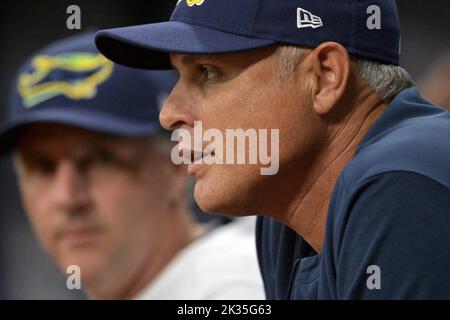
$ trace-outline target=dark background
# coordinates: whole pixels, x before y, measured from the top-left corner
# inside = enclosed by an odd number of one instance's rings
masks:
[[[68,1],[62,0],[26,2],[22,0],[7,0],[0,3],[0,122],[4,122],[7,112],[8,93],[16,70],[26,57],[34,51],[51,42],[78,32],[66,30],[66,9],[69,5],[76,4],[82,9],[82,31],[90,27],[106,28],[148,23],[166,20],[175,5],[176,0],[132,0]],[[59,299],[82,298],[80,293],[67,291],[65,284],[65,279],[41,250],[32,234],[20,204],[10,159],[2,159],[0,163],[0,299]],[[418,81],[438,57],[450,49],[450,0],[398,0],[402,26],[402,64],[412,75]]]

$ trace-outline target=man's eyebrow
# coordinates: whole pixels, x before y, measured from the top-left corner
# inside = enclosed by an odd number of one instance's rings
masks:
[[[178,66],[185,65],[205,64],[222,65],[223,63],[223,59],[219,60],[217,58],[218,55],[214,55],[210,54],[206,55],[194,55],[176,54],[177,58],[176,59]],[[173,57],[169,59],[170,65],[174,72],[179,76],[180,76],[180,72],[178,67],[175,65],[173,61],[174,61]]]
[[[199,60],[211,59],[211,56],[205,55],[184,55],[181,57],[181,61],[184,63],[195,63]]]
[[[207,60],[209,61],[213,59],[213,56],[211,55],[183,55],[179,54],[179,59],[181,63],[186,64],[192,64],[196,63],[200,60]],[[172,59],[170,59],[170,63],[173,68],[176,69],[177,69],[175,65],[173,64]]]
[[[208,56],[202,55],[179,55],[179,60],[181,64],[195,64],[198,60],[206,58]],[[173,59],[170,59],[170,63],[171,67],[178,76],[180,76],[180,72],[177,66],[173,63]]]

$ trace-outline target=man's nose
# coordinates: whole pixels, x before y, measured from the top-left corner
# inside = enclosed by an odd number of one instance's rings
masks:
[[[179,82],[172,91],[172,92],[166,101],[159,115],[161,124],[165,129],[170,130],[174,130],[184,125],[193,125],[194,121],[194,117],[192,113],[192,109],[189,105],[191,100],[185,88]]]
[[[86,177],[83,174],[76,164],[69,160],[62,160],[58,165],[56,169],[53,190],[54,197],[56,205],[65,212],[75,212],[77,213],[84,210],[87,206],[89,202],[89,191]]]

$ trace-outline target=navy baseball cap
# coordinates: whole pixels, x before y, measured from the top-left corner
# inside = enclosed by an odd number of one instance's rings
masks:
[[[147,69],[166,69],[171,68],[168,53],[199,55],[236,52],[265,47],[276,44],[283,44],[310,47],[315,47],[324,42],[334,41],[343,45],[351,55],[387,64],[398,65],[400,52],[400,28],[397,7],[394,0],[179,0],[170,20],[166,22],[105,30],[98,32],[96,38],[97,47],[108,58],[118,63],[132,67]]]
[[[159,123],[159,109],[175,84],[176,77],[170,72],[137,70],[118,65],[107,59],[96,50],[93,31],[68,38],[50,45],[32,56],[20,69],[12,89],[9,106],[9,118],[0,130],[0,156],[12,150],[21,131],[27,125],[37,123],[55,123],[78,127],[108,134],[130,137],[142,137],[149,136],[162,129]]]

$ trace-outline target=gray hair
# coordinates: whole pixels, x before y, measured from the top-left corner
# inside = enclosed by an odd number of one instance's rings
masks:
[[[397,96],[401,91],[414,85],[412,78],[406,70],[400,66],[384,64],[359,58],[351,57],[358,69],[361,77],[369,88],[374,91],[384,100],[390,100]],[[282,74],[291,74],[295,69],[299,61],[308,54],[311,50],[306,48],[291,46],[282,46],[278,49],[279,59],[279,63],[277,67],[278,71]]]

